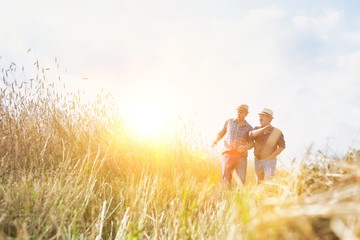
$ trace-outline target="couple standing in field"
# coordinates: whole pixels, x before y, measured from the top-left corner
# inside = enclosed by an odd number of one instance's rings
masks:
[[[222,153],[222,160],[221,164],[222,168],[222,181],[226,183],[231,183],[232,175],[234,169],[244,185],[245,184],[246,178],[247,162],[248,150],[254,147],[255,166],[255,170],[257,178],[257,182],[260,183],[273,177],[275,172],[277,157],[285,148],[285,142],[283,133],[279,129],[272,126],[271,122],[273,119],[273,111],[268,108],[264,108],[259,114],[259,121],[261,126],[253,128],[245,119],[249,112],[249,107],[245,104],[241,104],[237,109],[237,118],[227,119],[223,128],[217,135],[217,137],[211,147],[215,146],[225,135],[224,142],[224,150]]]

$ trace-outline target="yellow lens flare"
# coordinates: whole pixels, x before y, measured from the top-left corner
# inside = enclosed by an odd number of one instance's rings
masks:
[[[138,137],[144,139],[155,139],[161,136],[165,129],[165,126],[167,121],[166,110],[163,106],[156,102],[152,103],[148,101],[147,103],[135,104],[128,107],[124,114],[124,120],[130,131]]]

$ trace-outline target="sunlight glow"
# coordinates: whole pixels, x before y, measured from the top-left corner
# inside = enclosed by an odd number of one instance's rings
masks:
[[[149,100],[136,103],[127,106],[127,108],[124,113],[124,119],[126,123],[130,130],[140,138],[149,139],[153,139],[160,136],[164,131],[169,117],[167,114],[165,106],[159,101],[154,100]]]

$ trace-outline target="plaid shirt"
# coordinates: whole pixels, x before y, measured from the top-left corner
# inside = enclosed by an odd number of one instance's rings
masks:
[[[224,128],[218,133],[218,140],[219,140],[225,136],[224,141],[224,151],[237,151],[238,147],[242,146],[241,145],[249,143],[251,140],[249,136],[249,132],[253,130],[253,128],[246,120],[244,125],[240,125],[237,119],[230,119],[225,122]],[[245,155],[247,155],[247,151],[246,150]]]

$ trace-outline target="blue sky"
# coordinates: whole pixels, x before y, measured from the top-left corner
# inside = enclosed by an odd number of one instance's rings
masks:
[[[67,69],[67,79],[91,95],[101,87],[114,94],[121,109],[143,105],[148,108],[158,103],[170,116],[180,114],[194,119],[196,127],[210,143],[226,119],[234,116],[236,106],[246,102],[250,107],[249,122],[254,126],[258,125],[258,112],[265,107],[273,108],[275,115],[273,125],[283,130],[288,146],[281,156],[284,160],[294,157],[300,158],[310,144],[314,144],[314,148],[342,154],[350,147],[360,148],[360,80],[360,1],[95,1],[59,1],[55,3],[41,0],[29,1],[14,1],[3,2],[0,17],[0,53],[3,62],[10,61],[27,66],[34,59],[39,59],[51,66],[54,56],[58,58],[62,66]]]

